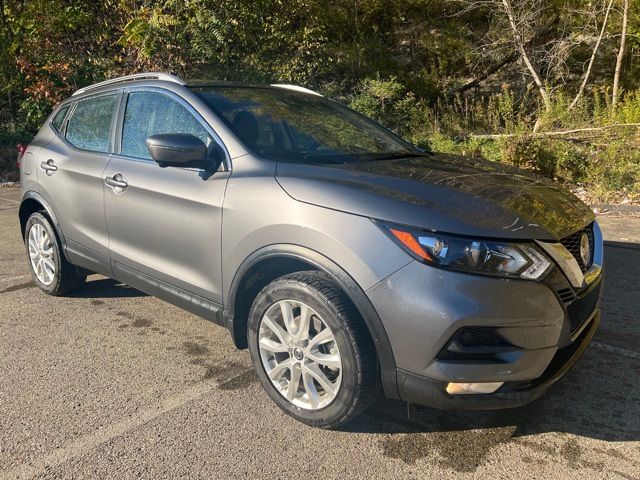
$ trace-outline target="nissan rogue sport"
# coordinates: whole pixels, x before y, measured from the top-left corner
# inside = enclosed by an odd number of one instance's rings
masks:
[[[539,397],[575,363],[590,342],[599,323],[599,300],[602,287],[603,240],[592,211],[568,192],[514,168],[483,160],[421,151],[357,112],[305,88],[289,85],[254,86],[221,82],[189,84],[168,73],[145,73],[114,79],[81,89],[56,107],[21,158],[22,202],[18,213],[34,282],[48,295],[64,295],[81,286],[90,272],[109,276],[227,328],[238,348],[248,348],[261,385],[280,408],[303,423],[326,428],[337,427],[363,411],[379,389],[389,398],[445,409],[493,409],[520,406]]]

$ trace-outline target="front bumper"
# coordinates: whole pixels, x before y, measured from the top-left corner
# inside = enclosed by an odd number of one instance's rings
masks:
[[[408,402],[445,410],[488,410],[518,407],[534,401],[544,394],[550,386],[562,377],[575,363],[585,351],[597,329],[600,321],[600,314],[597,309],[572,344],[559,350],[541,376],[531,381],[507,382],[499,390],[492,394],[462,395],[449,395],[446,391],[447,382],[438,381],[417,375],[404,370],[398,369],[398,389],[401,398]]]
[[[398,391],[401,399],[413,403],[445,409],[493,409],[515,407],[532,401],[540,396],[574,364],[586,348],[599,324],[598,302],[602,285],[602,274],[585,292],[589,310],[577,326],[571,308],[558,294],[559,285],[484,277],[432,268],[414,261],[367,292],[387,331],[396,362]],[[508,353],[487,357],[474,353],[468,356],[442,356],[460,332],[470,328],[489,328],[508,345]],[[490,394],[449,395],[446,391],[448,382],[505,382],[497,392]]]

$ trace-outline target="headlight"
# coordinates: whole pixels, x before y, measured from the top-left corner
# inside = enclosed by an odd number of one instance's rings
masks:
[[[475,239],[420,230],[398,225],[388,224],[377,221],[376,223],[394,241],[417,260],[433,266],[472,273],[531,280],[539,280],[551,269],[552,265],[549,259],[532,243],[510,243],[499,241]]]

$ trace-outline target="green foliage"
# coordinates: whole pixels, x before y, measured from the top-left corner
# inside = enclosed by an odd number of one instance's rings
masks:
[[[386,124],[388,128],[398,131],[411,124],[411,117],[416,113],[413,107],[416,101],[413,94],[407,94],[404,86],[394,77],[384,80],[378,77],[365,79],[359,86],[349,102],[351,107],[370,117]]]
[[[532,58],[548,83],[552,101],[549,111],[542,107],[539,94],[513,48],[512,38],[497,10],[490,8],[464,9],[461,1],[439,0],[251,0],[0,0],[0,132],[23,138],[33,134],[54,105],[77,88],[109,77],[146,70],[170,70],[190,79],[214,78],[258,83],[287,82],[313,87],[376,119],[419,146],[441,151],[488,158],[528,168],[569,185],[583,184],[602,198],[611,198],[614,190],[638,192],[638,139],[634,129],[616,129],[564,137],[531,136],[535,124],[542,132],[640,122],[640,72],[633,56],[640,48],[640,7],[632,1],[620,101],[615,110],[610,106],[613,63],[618,48],[621,14],[613,12],[586,91],[574,109],[569,109],[591,52],[594,21],[584,14],[599,3],[585,0],[542,0],[544,11],[523,27]],[[510,137],[491,139],[476,138],[473,134],[506,134]],[[514,0],[516,8],[530,8],[530,1]]]
[[[589,179],[588,183],[596,196],[605,201],[615,200],[616,195],[622,192],[629,192],[633,194],[640,192],[640,136],[636,133],[632,138],[616,139],[604,146],[598,155],[594,155],[589,164],[586,177]]]
[[[626,95],[625,99],[618,107],[614,116],[616,121],[620,123],[640,123],[640,90],[637,90]]]
[[[580,133],[570,137],[557,136],[531,135],[531,117],[527,114],[526,101],[518,101],[514,93],[505,88],[493,95],[476,99],[455,98],[449,103],[439,102],[432,106],[420,100],[394,77],[383,79],[378,76],[362,81],[350,99],[350,106],[386,125],[417,145],[441,152],[471,156],[479,156],[534,171],[568,186],[582,185],[587,187],[596,202],[618,201],[621,193],[640,195],[640,152],[640,130],[634,127],[606,129],[607,125],[640,122],[640,91],[625,95],[615,112],[611,110],[606,89],[594,87],[574,111],[568,111],[569,100],[561,93],[556,95],[552,111],[543,116],[547,126],[559,130],[603,125],[605,129],[601,131]],[[498,138],[480,138],[469,136],[469,132],[503,134]]]

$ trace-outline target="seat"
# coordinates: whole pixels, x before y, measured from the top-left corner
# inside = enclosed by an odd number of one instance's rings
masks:
[[[232,128],[234,132],[240,139],[244,143],[250,146],[254,145],[257,141],[259,137],[258,123],[256,117],[249,111],[243,110],[236,114],[232,123]]]

